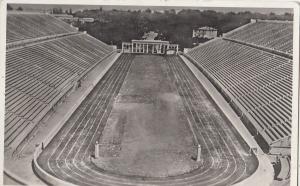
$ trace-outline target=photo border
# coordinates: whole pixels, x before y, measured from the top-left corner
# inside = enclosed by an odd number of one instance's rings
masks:
[[[247,8],[292,8],[294,16],[293,25],[293,92],[292,115],[292,125],[291,148],[291,172],[290,185],[298,185],[299,175],[298,167],[299,163],[299,156],[300,152],[299,148],[299,126],[298,128],[299,120],[299,1],[287,1],[281,0],[265,1],[255,0],[257,1],[241,0],[230,1],[200,0],[187,0],[183,1],[177,0],[153,0],[149,1],[133,0],[85,0],[87,1],[79,0],[26,0],[4,0],[0,2],[0,62],[0,124],[1,122],[0,132],[4,134],[4,123],[5,101],[5,62],[6,40],[6,16],[7,12],[6,7],[8,3],[21,4],[46,4],[69,5],[110,5],[149,6],[163,6],[170,7],[168,6],[189,7],[206,7]],[[2,176],[0,176],[0,183],[3,183],[4,150],[4,135],[0,136],[0,171],[2,172]]]

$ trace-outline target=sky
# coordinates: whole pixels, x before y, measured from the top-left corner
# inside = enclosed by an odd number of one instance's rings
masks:
[[[20,5],[24,10],[31,11],[42,11],[60,7],[64,10],[71,8],[73,12],[80,10],[89,9],[97,9],[101,6],[104,10],[118,9],[119,10],[144,10],[148,8],[153,9],[151,10],[162,11],[168,9],[174,9],[178,11],[185,8],[185,9],[189,9],[210,10],[214,10],[220,12],[234,12],[249,11],[253,12],[266,13],[268,14],[272,12],[277,14],[292,13],[292,9],[282,8],[231,8],[225,7],[227,8],[217,7],[177,7],[149,6],[123,6],[101,5],[53,5],[48,5],[42,4],[44,5],[22,4],[12,4],[13,8],[15,9],[19,7]]]

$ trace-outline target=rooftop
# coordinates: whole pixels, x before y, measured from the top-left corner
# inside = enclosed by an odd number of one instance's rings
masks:
[[[132,43],[158,43],[169,44],[169,41],[155,40],[132,40]]]
[[[212,27],[204,26],[205,27],[200,27],[196,30],[212,30],[216,31],[218,30]]]

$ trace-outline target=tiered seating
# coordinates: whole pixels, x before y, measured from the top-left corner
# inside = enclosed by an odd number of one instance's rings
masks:
[[[52,15],[33,13],[26,13],[12,12],[7,14],[7,34],[6,39],[7,43],[9,43],[22,40],[52,35],[67,33],[78,32],[75,28],[51,16]]]
[[[189,51],[188,54],[204,71],[217,84],[226,89],[227,94],[230,94],[232,98],[242,106],[249,116],[253,118],[255,127],[262,135],[269,145],[279,140],[291,135],[292,89],[292,62],[290,59],[266,52],[262,50],[256,49],[249,46],[221,39],[216,40],[199,47],[197,47]]]
[[[255,23],[251,23],[243,28],[229,34],[225,36],[227,38],[236,40],[265,47],[287,53],[292,53],[293,43],[293,24],[290,22],[286,22],[282,21],[280,22],[272,21],[274,22],[268,21],[259,21]]]
[[[71,84],[72,81],[76,79],[112,51],[112,48],[86,34],[77,34],[43,42],[21,48],[10,50],[6,53],[6,92],[5,105],[6,109],[5,120],[5,145],[10,146],[14,143],[19,143],[22,138],[36,125],[36,123],[43,115],[67,85]]]

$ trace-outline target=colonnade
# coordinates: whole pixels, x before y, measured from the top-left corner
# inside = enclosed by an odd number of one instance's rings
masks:
[[[170,44],[166,41],[149,42],[141,40],[138,41],[140,42],[133,42],[131,43],[127,42],[123,42],[122,45],[122,52],[125,53],[137,53],[156,54],[166,54],[168,50],[175,50],[173,51],[177,53],[178,51],[178,45],[176,44]]]

